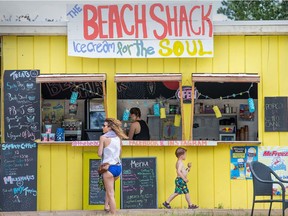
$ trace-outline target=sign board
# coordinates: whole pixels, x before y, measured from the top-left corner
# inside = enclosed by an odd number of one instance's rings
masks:
[[[183,103],[191,103],[192,93],[192,87],[190,86],[182,86],[182,91]],[[177,90],[175,95],[178,100],[180,100],[181,96],[180,93],[180,89]]]
[[[111,2],[99,3],[95,2],[88,4],[69,4],[67,7],[68,31],[68,55],[75,56],[97,58],[170,58],[213,57],[213,40],[212,3],[197,1],[167,1],[154,3],[154,2],[137,1],[116,4]]]
[[[0,211],[37,211],[37,143],[5,143],[1,145],[1,150],[2,162],[0,168]]]
[[[265,97],[265,131],[269,132],[284,131],[288,131],[288,105],[287,100],[288,102],[288,97]]]
[[[36,78],[39,74],[39,70],[5,70],[4,73],[4,78],[3,82],[4,90],[4,97],[3,95],[4,103],[4,126],[5,124],[4,130],[5,142],[33,142],[37,139],[40,139],[40,85],[36,83]]]
[[[103,211],[103,207],[105,199],[105,191],[101,190],[98,185],[99,180],[98,167],[100,165],[101,161],[95,152],[85,152],[83,155],[83,209],[86,210],[98,210],[102,209]]]
[[[148,209],[157,208],[157,189],[156,166],[156,158],[147,157],[149,158],[122,158],[122,170],[123,168],[121,179],[121,209]]]

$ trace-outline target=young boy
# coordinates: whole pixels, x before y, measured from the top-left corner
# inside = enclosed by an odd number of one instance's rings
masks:
[[[176,167],[177,177],[175,180],[175,190],[173,194],[171,194],[169,198],[163,204],[163,206],[169,209],[171,209],[170,202],[176,197],[180,194],[185,194],[185,197],[188,204],[188,209],[194,209],[198,208],[198,206],[192,203],[190,199],[189,190],[187,186],[188,181],[187,176],[187,175],[191,168],[191,163],[188,163],[187,167],[186,169],[183,162],[186,158],[186,149],[181,147],[178,147],[175,152],[175,154],[178,159],[176,163]]]

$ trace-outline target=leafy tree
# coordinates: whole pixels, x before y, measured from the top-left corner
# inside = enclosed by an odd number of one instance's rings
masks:
[[[288,0],[244,0],[240,1],[230,0],[223,0],[221,3],[222,5],[217,11],[218,14],[222,14],[227,15],[228,19],[235,20],[288,20]]]

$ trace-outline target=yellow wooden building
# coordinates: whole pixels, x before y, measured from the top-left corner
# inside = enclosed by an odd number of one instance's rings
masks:
[[[288,96],[287,78],[288,58],[288,33],[287,22],[240,22],[236,24],[227,22],[227,23],[214,24],[214,58],[144,58],[136,59],[92,58],[72,57],[67,55],[67,38],[65,25],[57,27],[56,33],[47,27],[44,32],[36,27],[22,26],[18,28],[14,26],[0,26],[1,56],[1,74],[6,70],[19,69],[39,69],[42,74],[92,74],[105,73],[107,93],[106,97],[109,116],[117,118],[117,90],[115,80],[115,74],[127,74],[180,73],[182,77],[182,84],[192,85],[192,74],[257,74],[260,78],[258,85],[258,118],[259,146],[287,146],[288,132],[264,132],[264,96]],[[249,209],[252,203],[252,181],[246,180],[230,180],[230,149],[234,144],[228,143],[215,146],[187,146],[189,161],[192,161],[192,170],[188,176],[192,202],[197,204],[202,208]],[[39,144],[38,148],[37,195],[37,210],[76,210],[83,209],[83,187],[85,183],[83,179],[83,156],[85,152],[92,153],[97,152],[97,147],[73,147],[69,144]],[[157,158],[158,208],[162,207],[162,203],[174,190],[174,182],[175,174],[171,169],[175,163],[174,152],[177,146],[123,146],[123,157],[144,157],[149,156]],[[183,109],[185,117],[184,126],[185,140],[189,140],[191,132],[191,104],[184,104]],[[178,196],[172,204],[173,208],[183,208],[187,206],[184,196]],[[119,180],[116,184],[116,195],[117,207],[120,208],[120,184]],[[246,146],[251,144],[243,142],[236,144]],[[258,208],[265,208],[265,205],[259,204]]]

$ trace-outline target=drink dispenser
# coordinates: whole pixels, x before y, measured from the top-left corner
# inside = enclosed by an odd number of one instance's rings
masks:
[[[64,119],[62,127],[64,128],[65,132],[64,131],[65,137],[65,141],[70,141],[79,140],[77,141],[81,140],[82,134],[82,121],[75,119],[71,118],[73,119]]]

